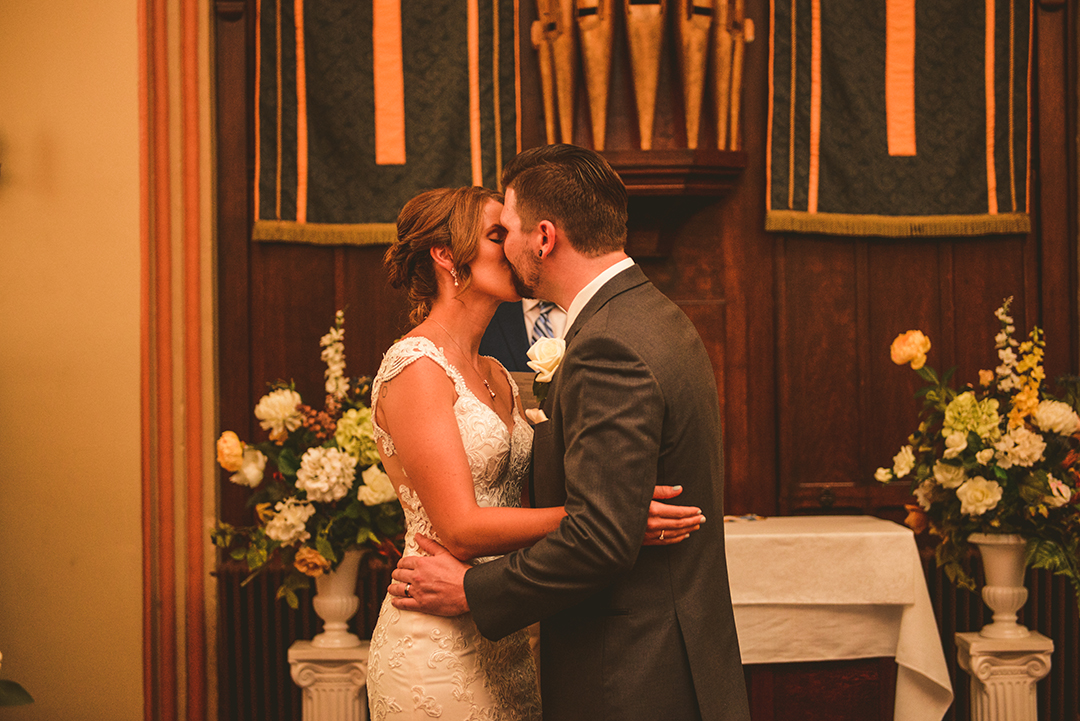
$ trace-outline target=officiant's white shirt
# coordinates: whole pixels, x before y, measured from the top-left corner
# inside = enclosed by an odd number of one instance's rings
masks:
[[[583,288],[575,297],[567,311],[567,315],[564,332],[559,337],[565,337],[565,332],[570,329],[583,308],[606,282],[621,272],[635,265],[635,261],[628,257],[618,262],[602,272]]]

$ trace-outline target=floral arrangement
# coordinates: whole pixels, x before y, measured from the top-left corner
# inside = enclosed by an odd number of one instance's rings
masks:
[[[973,591],[975,584],[962,565],[969,553],[968,538],[972,533],[1013,533],[1027,538],[1026,564],[1068,577],[1080,599],[1080,418],[1075,411],[1080,401],[1080,379],[1069,376],[1058,381],[1065,391],[1061,400],[1047,391],[1043,363],[1045,343],[1041,329],[1034,328],[1023,343],[1016,340],[1009,297],[995,313],[1001,327],[995,345],[1000,363],[994,370],[980,370],[978,387],[969,385],[958,391],[950,386],[952,371],[940,378],[925,362],[932,344],[922,332],[914,329],[898,336],[890,348],[894,363],[909,364],[929,385],[916,394],[924,399],[917,429],[894,458],[892,468],[878,468],[874,478],[884,483],[909,476],[917,505],[909,505],[908,523],[918,534],[925,530],[941,539],[936,548],[936,561],[954,584]]]
[[[325,404],[321,411],[305,405],[291,383],[278,382],[258,403],[253,411],[270,439],[247,445],[232,431],[224,431],[217,442],[217,459],[222,468],[233,473],[230,481],[255,489],[247,505],[254,507],[260,524],[250,527],[235,527],[219,521],[211,535],[216,545],[229,550],[232,558],[245,561],[253,577],[279,556],[289,570],[277,595],[295,609],[298,605],[296,590],[310,586],[308,581],[336,568],[349,548],[367,548],[395,558],[399,554],[403,525],[403,516],[392,483],[380,465],[369,406],[363,401],[370,393],[369,378],[349,380],[345,375],[343,311],[337,312],[334,326],[321,338],[321,359],[328,365],[325,374]]]

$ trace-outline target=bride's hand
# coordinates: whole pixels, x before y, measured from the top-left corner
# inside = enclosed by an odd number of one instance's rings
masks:
[[[656,499],[670,499],[682,493],[682,486],[656,486],[650,506],[645,537],[643,542],[643,546],[671,545],[683,541],[706,520],[700,509],[695,507],[672,505],[661,503]]]

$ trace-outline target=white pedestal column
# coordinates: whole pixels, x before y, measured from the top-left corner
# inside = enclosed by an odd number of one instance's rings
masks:
[[[1046,676],[1050,670],[1053,641],[1033,630],[1027,638],[986,638],[977,632],[959,633],[955,635],[959,665],[970,675],[970,704],[971,721],[1037,721],[1036,682]]]
[[[367,721],[368,717],[366,683],[369,642],[364,640],[359,647],[345,648],[320,648],[312,646],[311,641],[297,641],[290,648],[288,654],[292,679],[303,691],[302,714],[303,721]]]

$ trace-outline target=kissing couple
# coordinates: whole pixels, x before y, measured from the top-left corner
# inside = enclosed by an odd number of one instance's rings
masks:
[[[749,713],[727,578],[722,519],[723,463],[717,390],[709,357],[692,323],[625,254],[628,192],[601,155],[574,145],[551,145],[524,151],[503,170],[504,197],[479,187],[427,191],[407,203],[397,218],[398,238],[384,256],[391,283],[407,290],[415,327],[387,351],[372,387],[371,405],[380,455],[407,517],[405,548],[373,632],[368,669],[369,708],[373,721],[392,719],[619,721],[647,719],[748,721]],[[526,420],[513,378],[496,360],[478,354],[480,339],[500,302],[542,298],[568,309],[562,359],[546,354],[544,368],[552,373],[541,420],[534,428]],[[540,687],[526,628],[540,622]],[[679,494],[680,506],[658,503]]]

